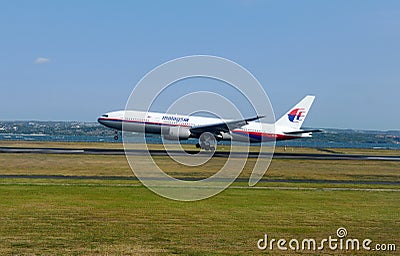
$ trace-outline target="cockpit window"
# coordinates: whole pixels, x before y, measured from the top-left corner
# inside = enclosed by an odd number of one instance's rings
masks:
[[[107,114],[103,114],[102,117],[108,117],[108,115]]]

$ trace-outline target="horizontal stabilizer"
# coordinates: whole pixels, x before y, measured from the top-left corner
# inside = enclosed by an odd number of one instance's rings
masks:
[[[288,132],[284,132],[284,134],[299,134],[308,133],[317,132],[321,132],[323,131],[318,129],[315,129],[311,130],[304,130],[294,131]]]

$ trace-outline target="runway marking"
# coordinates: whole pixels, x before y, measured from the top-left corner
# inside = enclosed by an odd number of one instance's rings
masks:
[[[238,187],[234,186],[230,188],[247,189],[259,189],[264,190],[262,189],[269,190],[294,190],[315,191],[358,191],[389,192],[400,192],[400,189],[384,188],[358,188],[338,187],[287,187]]]
[[[400,192],[400,189],[388,188],[359,188],[337,187],[290,187],[286,186],[268,187],[261,187],[231,186],[227,189],[233,189],[256,190],[288,190],[295,191],[293,190],[302,191],[352,191],[375,192]],[[81,184],[67,183],[0,183],[1,186],[53,186],[76,187],[125,187],[127,188],[132,187],[132,188],[145,187],[141,184],[93,184],[85,183]],[[209,186],[207,187],[196,187],[200,189],[214,188],[219,186]],[[172,186],[161,186],[164,187],[174,187]]]

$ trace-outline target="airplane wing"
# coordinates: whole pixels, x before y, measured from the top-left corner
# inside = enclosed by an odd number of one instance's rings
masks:
[[[193,134],[197,134],[199,135],[205,132],[217,133],[218,132],[228,132],[230,131],[248,124],[248,122],[252,121],[257,120],[264,117],[265,116],[258,116],[254,117],[240,120],[236,120],[232,121],[218,123],[207,125],[198,126],[194,126],[190,128],[190,132]]]
[[[284,134],[297,134],[308,133],[317,132],[321,132],[323,131],[318,129],[314,129],[312,130],[303,130],[288,132],[284,132]]]

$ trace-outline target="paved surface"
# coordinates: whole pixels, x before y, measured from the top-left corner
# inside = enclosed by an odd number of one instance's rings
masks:
[[[26,153],[33,154],[31,153],[42,154],[77,154],[100,155],[123,155],[126,153],[121,149],[111,149],[89,148],[76,149],[72,148],[36,148],[4,147],[0,147],[0,153],[19,153],[21,154]],[[324,154],[290,153],[275,153],[272,158],[281,159],[297,159],[320,160],[371,160],[394,161],[400,161],[400,156],[386,156],[366,155],[344,154],[340,154],[328,153]],[[184,155],[185,153],[181,151],[169,151],[168,153],[164,150],[149,150],[150,154],[156,156],[167,156],[168,154],[175,155]],[[233,152],[231,157],[241,158],[245,157],[252,158],[257,158],[259,154],[255,152],[250,152],[247,156],[246,152]],[[129,155],[140,156],[146,154],[146,151],[142,150],[131,150],[127,152]],[[226,158],[229,156],[229,152],[217,152],[214,153],[214,157],[222,157]],[[195,150],[185,151],[190,154],[196,154],[199,152]],[[207,156],[211,153],[201,151],[199,155]],[[270,156],[264,153],[261,155]]]
[[[55,179],[78,180],[130,180],[137,181],[138,179],[133,176],[86,176],[64,175],[0,175],[0,179]],[[329,180],[307,179],[263,179],[258,182],[265,183],[301,183],[324,184],[353,184],[376,185],[400,185],[400,181],[363,181],[341,180]],[[199,180],[198,178],[179,178],[182,180],[188,181],[192,181]],[[239,178],[234,181],[239,182],[248,182],[248,178]],[[216,179],[215,182],[220,182],[224,181],[224,179]],[[163,180],[160,178],[156,178],[158,180]],[[155,178],[148,178],[154,180]]]

